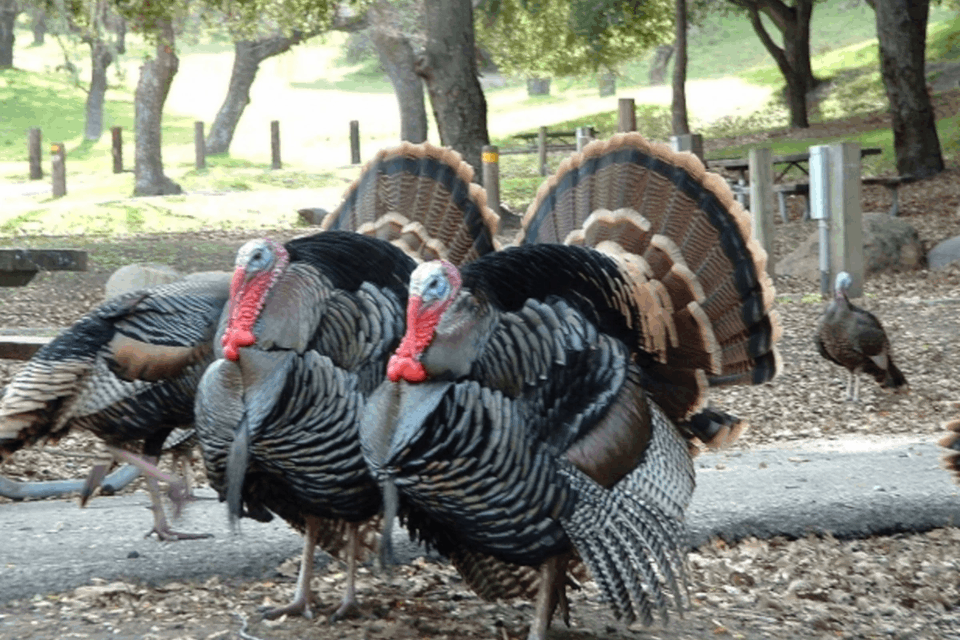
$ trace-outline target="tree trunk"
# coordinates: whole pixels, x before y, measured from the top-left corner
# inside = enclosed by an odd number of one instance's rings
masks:
[[[775,61],[784,77],[787,87],[787,100],[792,127],[803,128],[809,127],[806,100],[807,93],[817,85],[818,81],[813,74],[809,56],[810,23],[813,7],[813,0],[796,0],[796,6],[787,6],[780,0],[730,0],[747,10],[752,26],[764,45]],[[781,32],[784,46],[779,47],[763,26],[760,16],[761,12],[767,15]]]
[[[102,134],[103,122],[103,110],[107,85],[107,70],[114,57],[109,45],[100,38],[91,38],[88,43],[91,49],[91,81],[86,103],[86,121],[84,139],[94,141],[99,140]]]
[[[32,20],[33,46],[39,46],[44,44],[46,28],[45,11],[41,8],[35,7],[30,10]]]
[[[616,74],[608,70],[600,74],[598,81],[599,97],[608,97],[616,94]]]
[[[276,35],[252,41],[235,41],[235,58],[228,90],[224,101],[212,125],[205,143],[208,155],[228,152],[236,128],[246,106],[250,101],[250,90],[262,61],[268,58],[290,50],[292,46],[302,41],[303,35],[296,31],[291,37]]]
[[[664,84],[666,71],[669,61],[674,52],[674,45],[665,44],[657,47],[653,61],[652,60],[649,75],[649,84],[652,86],[658,86]]]
[[[929,9],[929,0],[876,0],[875,7],[880,53],[880,67],[890,106],[898,174],[924,177],[933,175],[945,169],[935,123],[935,114],[926,88],[925,65],[925,40]]]
[[[16,18],[20,11],[20,8],[16,0],[0,0],[0,69],[13,67],[13,50],[15,39],[15,35],[14,31]]]
[[[686,135],[690,133],[685,92],[685,85],[687,69],[687,21],[686,0],[675,0],[675,18],[676,32],[675,41],[676,57],[673,70],[672,95],[672,105],[671,110],[673,135]]]
[[[424,53],[417,63],[417,73],[425,80],[442,144],[453,148],[474,168],[476,182],[481,178],[481,151],[483,146],[489,144],[486,101],[477,74],[472,5],[470,0],[424,0],[424,10],[427,41]]]
[[[528,97],[529,96],[550,95],[550,90],[551,78],[533,77],[526,80]]]
[[[157,25],[159,39],[154,58],[145,62],[140,69],[140,75],[135,94],[135,181],[134,196],[161,195],[182,193],[181,187],[163,174],[161,147],[161,131],[163,107],[179,63],[174,47],[175,39],[171,19],[159,19]]]
[[[423,80],[415,72],[416,59],[413,48],[405,34],[384,24],[374,16],[374,23],[370,31],[370,36],[377,50],[379,59],[393,86],[399,104],[401,129],[400,140],[415,143],[425,142],[427,138],[428,126],[424,96]]]

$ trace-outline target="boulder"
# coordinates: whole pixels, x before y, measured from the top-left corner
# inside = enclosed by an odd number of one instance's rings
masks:
[[[124,266],[115,271],[109,278],[105,285],[105,300],[134,290],[173,282],[180,278],[181,274],[174,269],[166,265],[150,263],[137,263]]]
[[[928,252],[928,263],[931,270],[943,269],[953,263],[960,262],[960,236],[956,236],[939,243]]]
[[[903,219],[893,218],[884,213],[865,213],[863,217],[864,257],[865,276],[888,271],[906,271],[921,268],[924,254],[917,230]],[[776,274],[819,281],[819,231],[816,230],[793,251],[782,258],[776,265]]]

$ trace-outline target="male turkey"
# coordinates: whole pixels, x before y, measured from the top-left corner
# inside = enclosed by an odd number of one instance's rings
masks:
[[[777,375],[779,327],[764,252],[750,236],[750,221],[720,177],[706,172],[698,158],[647,142],[639,134],[623,134],[591,144],[563,164],[541,189],[527,213],[516,245],[458,268],[445,260],[422,264],[411,274],[406,335],[388,365],[389,380],[370,396],[359,432],[364,456],[383,489],[387,523],[398,509],[411,531],[454,558],[464,576],[490,565],[539,567],[539,579],[512,586],[516,592],[536,585],[537,608],[529,637],[543,638],[558,605],[566,620],[567,565],[583,560],[617,617],[650,623],[657,612],[666,620],[670,595],[680,609],[684,602],[685,511],[695,485],[688,440],[729,436],[728,425],[718,414],[700,413],[709,386],[764,383]]]
[[[960,419],[948,423],[943,427],[951,433],[941,439],[939,443],[941,447],[947,449],[951,453],[944,453],[943,460],[944,467],[954,475],[957,482],[960,482]]]
[[[403,336],[407,283],[417,262],[411,256],[446,259],[458,264],[493,250],[498,218],[486,205],[483,189],[471,184],[472,170],[456,153],[428,145],[405,145],[379,153],[347,193],[344,203],[324,220],[322,232],[282,244],[269,240],[250,241],[239,250],[232,284],[229,317],[221,332],[222,356],[204,374],[197,396],[197,428],[209,480],[228,505],[231,519],[247,516],[263,520],[276,513],[304,534],[303,556],[294,599],[290,604],[267,611],[267,618],[296,612],[311,617],[310,586],[316,544],[334,556],[346,551],[348,580],[343,599],[333,618],[341,617],[355,603],[355,571],[361,538],[379,528],[372,520],[380,511],[381,495],[361,456],[357,428],[366,396],[384,380],[387,359]]]
[[[826,308],[820,320],[815,340],[820,356],[847,369],[848,373],[846,400],[855,402],[859,400],[859,373],[863,372],[872,376],[883,389],[898,392],[907,392],[907,380],[893,361],[889,340],[879,320],[871,313],[850,303],[847,292],[852,283],[852,277],[846,272],[840,272],[835,279],[835,298]]]
[[[161,540],[177,540],[208,536],[172,531],[165,517],[158,480],[170,483],[170,495],[178,512],[188,492],[184,482],[160,471],[155,464],[167,437],[177,428],[192,429],[195,388],[207,364],[212,360],[212,340],[229,293],[230,273],[198,273],[172,283],[135,291],[108,300],[38,351],[14,377],[0,398],[0,463],[17,450],[43,440],[56,441],[73,428],[84,428],[104,440],[116,459],[134,464],[145,472],[154,512],[154,532]],[[106,472],[108,465],[96,465],[80,496],[84,504]],[[155,364],[144,369],[133,362],[156,361],[173,357],[181,360],[177,375],[170,375]],[[119,363],[138,372],[141,377],[159,381],[126,381],[111,371]],[[142,442],[143,457],[128,449]]]

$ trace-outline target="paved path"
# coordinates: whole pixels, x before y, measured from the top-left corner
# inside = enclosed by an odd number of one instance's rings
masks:
[[[775,535],[801,536],[811,531],[830,531],[842,538],[903,531],[921,531],[960,522],[960,492],[948,473],[939,467],[940,452],[935,444],[898,441],[888,445],[860,446],[858,450],[825,447],[704,454],[697,458],[698,486],[688,518],[695,546],[716,535],[733,540],[749,535],[765,537]],[[0,601],[72,589],[93,577],[155,581],[206,577],[215,574],[258,578],[270,576],[282,561],[299,553],[300,537],[281,521],[265,524],[244,520],[239,536],[229,532],[224,506],[210,498],[190,504],[177,528],[186,531],[213,532],[213,539],[167,543],[142,538],[151,521],[148,495],[140,493],[126,496],[95,498],[87,509],[79,509],[74,501],[56,500],[0,505]],[[417,551],[407,546],[407,555]]]

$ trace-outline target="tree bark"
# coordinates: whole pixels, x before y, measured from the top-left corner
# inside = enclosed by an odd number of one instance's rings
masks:
[[[84,139],[93,141],[99,140],[102,134],[103,122],[103,110],[107,85],[107,69],[113,61],[114,57],[109,45],[100,37],[87,40],[91,50],[91,81],[86,103],[86,121]]]
[[[174,47],[175,37],[171,19],[161,19],[157,21],[158,37],[155,57],[142,65],[135,95],[135,181],[134,196],[161,195],[182,193],[181,187],[163,174],[161,148],[161,131],[163,107],[179,63]]]
[[[370,30],[370,36],[376,48],[380,62],[390,79],[399,105],[401,129],[400,137],[402,141],[417,143],[426,141],[428,129],[423,82],[415,72],[416,57],[412,46],[407,36],[398,30],[390,27],[373,15],[373,24]]]
[[[425,81],[442,144],[456,150],[474,169],[474,180],[479,181],[481,174],[481,152],[483,146],[489,144],[486,101],[478,79],[473,21],[473,9],[471,0],[425,0],[424,7],[427,41],[424,53],[418,61],[417,72]]]
[[[890,105],[897,169],[899,174],[926,177],[939,173],[944,167],[941,148],[935,124],[935,114],[926,87],[925,64],[925,42],[930,0],[876,0],[873,4],[875,11],[880,53],[881,72]]]
[[[795,0],[795,6],[788,6],[780,0],[730,0],[736,5],[746,9],[753,28],[772,57],[783,75],[787,86],[787,100],[792,127],[803,128],[809,127],[806,100],[807,93],[820,82],[813,75],[809,54],[810,26],[814,0]],[[760,18],[760,13],[767,15],[782,34],[783,47],[778,46],[766,30]]]
[[[675,0],[675,17],[676,33],[675,40],[676,58],[674,63],[672,83],[672,105],[671,109],[672,121],[672,131],[674,135],[685,135],[690,133],[685,92],[685,85],[687,69],[687,21],[686,0]]]
[[[0,68],[13,68],[13,48],[15,40],[15,24],[16,18],[21,10],[16,0],[0,0]]]
[[[302,41],[303,35],[296,31],[291,37],[276,35],[256,40],[235,41],[235,57],[228,90],[224,101],[212,125],[205,143],[208,155],[228,152],[236,128],[246,106],[250,101],[250,91],[261,62],[268,58],[290,50],[292,46]]]
[[[653,86],[663,85],[665,81],[666,69],[674,52],[674,46],[669,44],[664,44],[657,47],[653,61],[651,63],[649,74],[649,84]]]
[[[32,22],[31,28],[33,35],[33,45],[38,46],[43,45],[45,40],[46,27],[45,12],[41,7],[33,7],[30,11]]]

